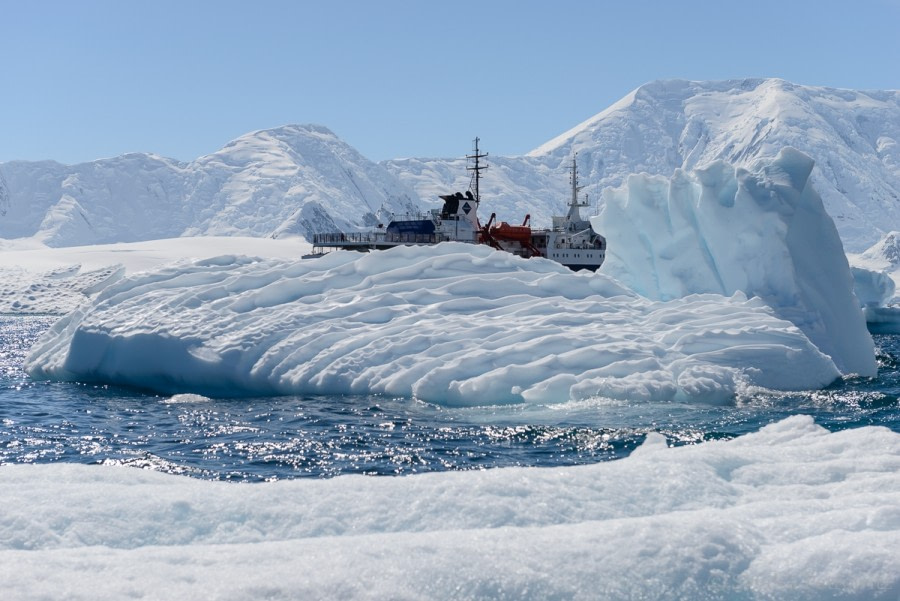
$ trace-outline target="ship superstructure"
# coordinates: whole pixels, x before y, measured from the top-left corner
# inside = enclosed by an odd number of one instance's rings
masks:
[[[370,232],[315,234],[313,240],[313,256],[319,256],[330,250],[341,249],[364,251],[386,249],[401,245],[431,245],[446,241],[485,244],[526,258],[543,257],[556,261],[574,270],[588,269],[595,272],[605,260],[606,239],[593,230],[590,221],[581,218],[580,209],[589,206],[588,200],[580,201],[576,159],[572,160],[571,181],[572,191],[566,216],[552,216],[552,227],[548,229],[533,229],[530,225],[530,216],[526,215],[522,225],[511,225],[505,222],[496,223],[493,213],[485,226],[478,219],[478,209],[481,203],[480,184],[482,172],[489,167],[482,161],[489,155],[480,152],[476,137],[473,154],[467,155],[467,170],[472,173],[468,191],[439,196],[443,202],[442,208],[419,214],[394,216],[386,226],[380,225]]]
[[[488,156],[480,152],[476,137],[473,154],[466,156],[471,165],[466,167],[472,174],[469,189],[464,193],[459,192],[440,196],[443,202],[442,208],[423,213],[395,215],[387,225],[380,224],[373,231],[352,233],[329,233],[315,234],[313,238],[313,256],[335,249],[343,249],[364,251],[371,250],[381,250],[400,245],[431,245],[446,241],[454,241],[477,244],[482,242],[481,227],[478,218],[478,209],[480,202],[480,186],[481,172],[488,167],[481,161]]]
[[[578,183],[577,160],[573,156],[571,171],[571,195],[566,216],[552,216],[552,226],[550,230],[539,230],[535,232],[534,241],[535,245],[545,257],[563,264],[574,270],[585,269],[596,271],[602,264],[605,259],[606,247],[606,238],[594,230],[589,220],[581,218],[580,209],[591,206],[586,197],[581,201],[578,195],[581,189]]]

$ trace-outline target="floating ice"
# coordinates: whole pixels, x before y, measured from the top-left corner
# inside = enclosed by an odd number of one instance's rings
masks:
[[[763,302],[743,296],[695,295],[662,303],[641,298],[602,274],[576,274],[548,260],[526,260],[482,246],[447,244],[428,248],[402,247],[376,254],[335,253],[313,261],[258,260],[226,256],[125,278],[102,292],[94,303],[65,317],[32,351],[26,365],[33,377],[128,384],[167,393],[192,392],[213,396],[301,393],[384,393],[455,405],[564,400],[599,395],[617,398],[725,400],[745,384],[788,390],[822,387],[840,376],[834,365],[793,325],[774,316]]]
[[[7,598],[105,601],[124,598],[309,599],[788,599],[897,600],[900,592],[900,434],[870,426],[831,434],[799,415],[734,440],[668,449],[662,436],[654,433],[629,457],[619,461],[565,468],[511,468],[474,472],[433,473],[400,478],[345,476],[329,480],[298,480],[248,485],[203,481],[133,469],[68,464],[5,466],[0,471],[0,581]]]
[[[892,334],[900,334],[900,306],[895,295],[900,278],[900,232],[892,231],[864,252],[850,256],[858,296],[864,307],[864,314],[870,331],[875,333]]]
[[[893,299],[896,289],[896,284],[888,273],[882,271],[878,271],[852,266],[851,271],[854,281],[854,291],[862,307],[880,307],[884,306]]]

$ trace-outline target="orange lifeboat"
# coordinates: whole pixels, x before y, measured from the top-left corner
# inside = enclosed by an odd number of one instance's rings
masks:
[[[494,217],[492,213],[491,219],[483,231],[483,241],[495,248],[508,251],[521,256],[528,257],[542,256],[540,251],[532,245],[532,230],[529,224],[531,215],[526,215],[522,225],[510,225],[507,221],[491,227]]]
[[[505,222],[502,222],[497,225],[490,228],[490,233],[493,238],[498,240],[513,241],[518,242],[524,246],[531,243],[531,236],[532,232],[530,226],[525,225],[519,226],[511,225]]]

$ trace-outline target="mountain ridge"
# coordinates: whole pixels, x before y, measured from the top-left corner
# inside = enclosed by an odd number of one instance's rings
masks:
[[[799,85],[777,78],[748,78],[706,82],[675,79],[648,82],[588,119],[522,156],[489,156],[490,167],[481,183],[483,220],[494,211],[500,220],[522,221],[527,213],[535,225],[549,225],[550,217],[563,211],[570,193],[568,171],[575,154],[585,192],[595,203],[605,190],[623,185],[631,172],[669,177],[678,169],[693,169],[720,159],[748,169],[757,159],[774,157],[783,147],[794,147],[817,161],[810,181],[822,197],[848,251],[861,252],[889,231],[900,229],[900,92],[885,90],[864,91]],[[38,237],[51,247],[196,235],[307,236],[329,230],[357,231],[384,220],[391,214],[440,207],[439,195],[469,187],[463,147],[458,158],[406,158],[373,163],[322,125],[286,125],[241,135],[217,151],[186,163],[148,153],[135,153],[69,166],[51,161],[0,163],[0,238]]]
[[[0,164],[0,178],[5,182],[7,214],[0,221],[0,238],[37,237],[51,247],[112,242],[128,242],[193,235],[307,236],[323,229],[358,229],[375,222],[379,213],[411,210],[416,204],[415,194],[321,125],[287,125],[276,128],[251,132],[231,141],[221,149],[187,163],[149,153],[132,153],[69,166],[52,161],[13,161]],[[71,226],[84,221],[88,228]]]

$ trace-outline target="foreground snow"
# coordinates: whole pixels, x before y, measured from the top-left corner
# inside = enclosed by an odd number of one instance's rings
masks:
[[[875,426],[830,434],[800,415],[735,440],[668,449],[662,435],[654,434],[628,458],[614,462],[567,468],[513,468],[474,472],[435,473],[399,478],[345,476],[329,480],[300,480],[251,485],[211,482],[122,468],[72,465],[8,466],[0,469],[0,577],[6,598],[26,600],[56,598],[102,600],[130,598],[287,599],[310,598],[373,599],[723,599],[898,599],[900,591],[900,435]]]

